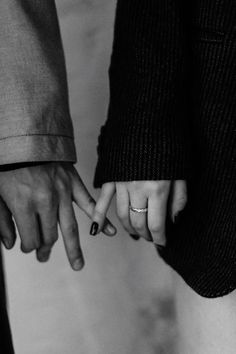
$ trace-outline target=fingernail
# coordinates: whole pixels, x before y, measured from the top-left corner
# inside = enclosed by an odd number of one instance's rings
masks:
[[[135,234],[128,234],[135,240],[139,240],[140,238],[141,237]]]
[[[111,234],[114,235],[116,232],[115,226],[114,228],[113,226],[109,224],[106,226],[106,230]]]
[[[73,269],[75,270],[79,270],[83,267],[83,263],[84,264],[82,259],[77,259],[73,264]]]
[[[93,222],[91,226],[90,232],[90,236],[91,235],[95,236],[97,233],[99,226],[100,225],[96,222]]]

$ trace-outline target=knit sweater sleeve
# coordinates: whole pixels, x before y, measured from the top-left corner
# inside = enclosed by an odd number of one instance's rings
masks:
[[[107,121],[103,126],[99,137],[98,152],[98,162],[95,175],[94,186],[99,188],[104,182],[115,181],[174,179],[186,179],[190,172],[191,149],[190,118],[187,107],[188,95],[187,81],[189,68],[186,32],[186,21],[183,3],[175,0],[118,0],[116,11],[113,46],[109,70],[110,98]]]

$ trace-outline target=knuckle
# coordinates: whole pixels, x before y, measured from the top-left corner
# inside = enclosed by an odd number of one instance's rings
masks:
[[[170,184],[168,181],[160,181],[157,183],[156,192],[158,196],[162,196],[166,195],[169,192],[169,188]]]
[[[94,208],[95,206],[95,200],[91,197],[93,196],[89,196],[87,200],[84,202],[82,206],[84,210],[90,210]]]
[[[161,225],[151,225],[149,228],[150,232],[155,234],[159,234],[163,232],[163,229]]]
[[[66,232],[70,234],[74,235],[78,233],[78,226],[76,222],[73,222],[69,224],[66,226]]]
[[[137,222],[133,222],[133,226],[135,230],[136,230],[140,233],[143,233],[145,231],[145,227],[142,223],[135,221]]]
[[[143,181],[139,181],[140,180],[136,181],[132,181],[127,183],[131,190],[136,191],[141,189],[139,188],[142,188],[145,184],[147,182]]]
[[[68,188],[69,189],[67,184],[61,179],[58,179],[57,184],[57,189],[59,192],[64,194],[64,193],[68,192]]]
[[[159,187],[160,189],[159,184],[159,182],[155,181],[148,181],[147,183],[146,181],[146,186],[147,190],[151,192],[155,192],[158,191]]]
[[[103,219],[105,217],[105,213],[99,209],[95,207],[95,211],[94,209],[95,214],[98,219]]]
[[[52,205],[53,201],[53,194],[49,191],[45,189],[46,190],[38,190],[36,193],[36,199],[38,203],[45,206],[50,205]]]
[[[183,209],[187,202],[187,195],[182,195],[182,196],[178,198],[177,203],[178,207],[182,209]]]
[[[13,201],[12,204],[12,208],[15,212],[16,214],[19,210],[23,210],[28,211],[30,207],[31,203],[31,196],[22,195],[22,197],[16,196]]]

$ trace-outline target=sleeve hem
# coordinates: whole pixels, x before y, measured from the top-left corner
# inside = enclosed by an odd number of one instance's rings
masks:
[[[190,157],[190,149],[184,144],[168,137],[164,137],[160,136],[154,137],[149,136],[148,138],[142,140],[133,138],[125,139],[120,138],[119,142],[113,140],[100,145],[98,163],[97,165],[93,184],[95,188],[101,187],[103,183],[112,182],[130,181],[151,180],[174,180],[181,179],[185,180],[192,177],[194,170]]]
[[[0,165],[24,162],[45,161],[66,161],[76,163],[77,161],[76,150],[74,141],[73,137],[65,136],[61,135],[37,134],[30,135],[26,135],[12,136],[0,139]]]

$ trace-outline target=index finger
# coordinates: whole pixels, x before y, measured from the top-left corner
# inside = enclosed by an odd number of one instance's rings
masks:
[[[84,211],[89,218],[93,221],[94,211],[96,204],[95,200],[92,197],[85,186],[76,169],[75,168],[73,173],[72,188],[72,198],[79,208]],[[105,218],[104,225],[102,229],[103,233],[109,236],[113,236],[116,232],[116,228],[113,225],[109,220],[108,218]]]

